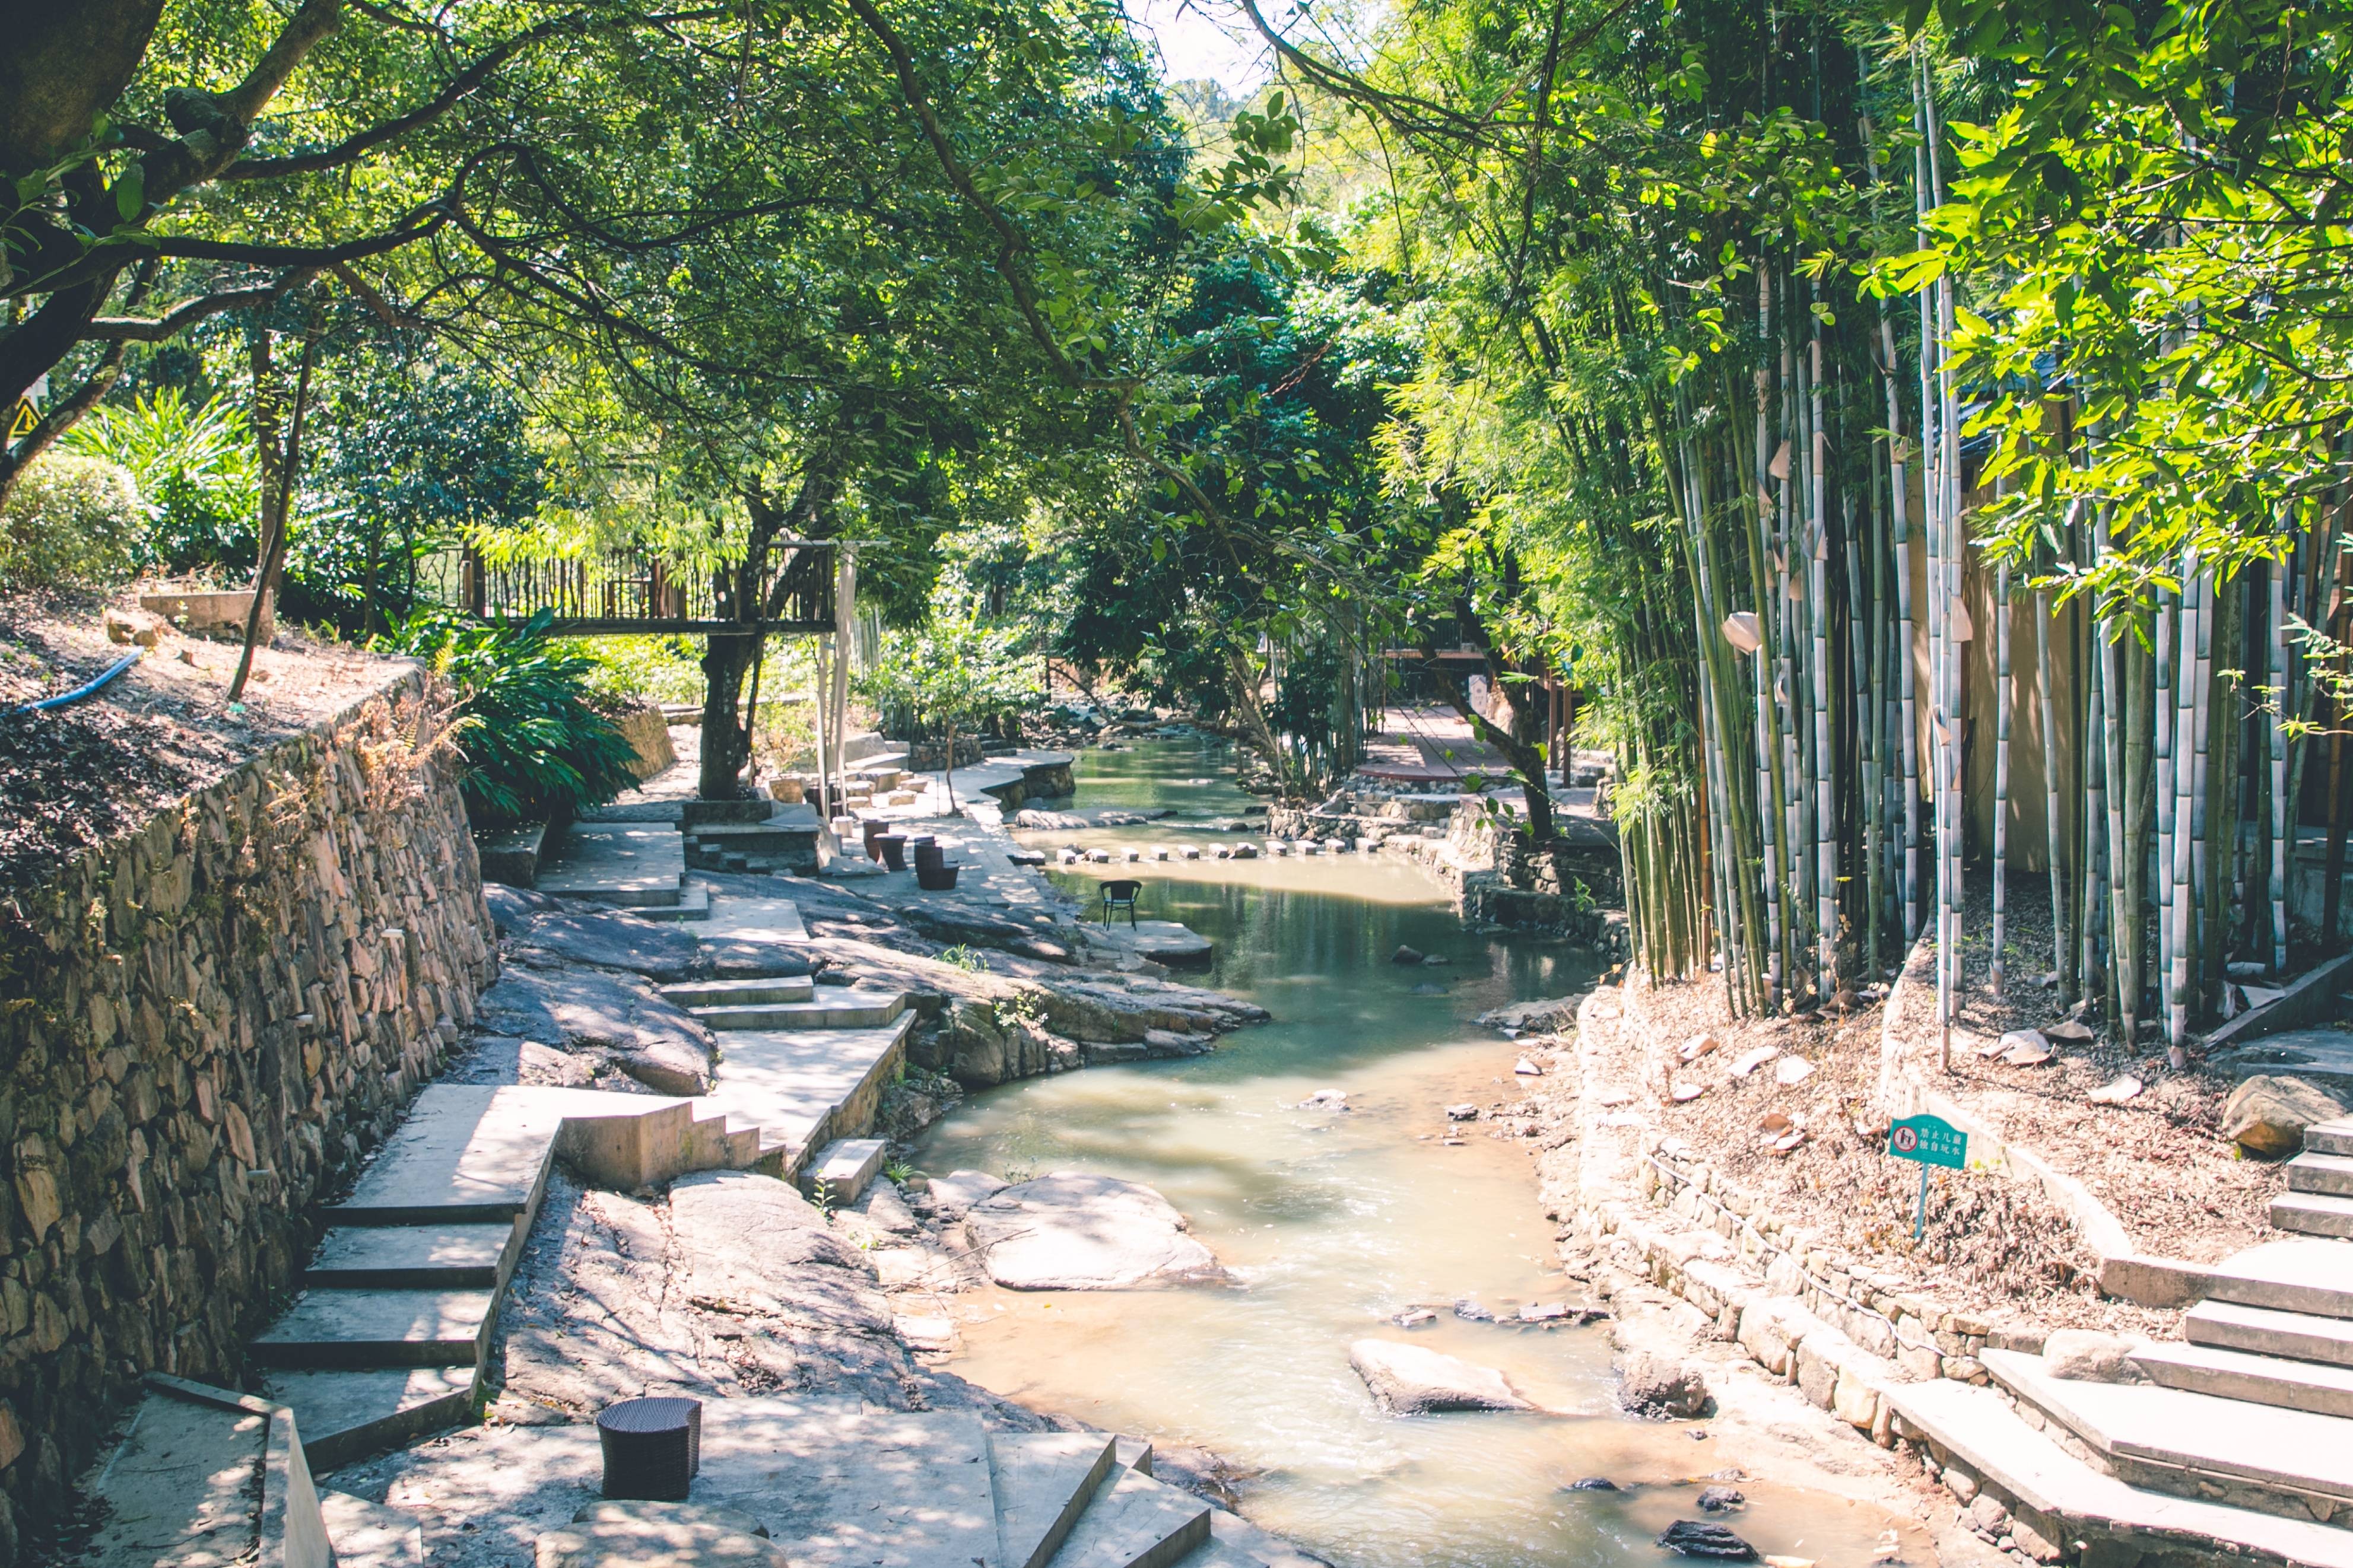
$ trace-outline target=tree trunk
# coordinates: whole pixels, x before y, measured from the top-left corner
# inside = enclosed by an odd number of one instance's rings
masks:
[[[700,665],[708,681],[702,719],[698,795],[704,800],[733,800],[738,795],[742,772],[750,755],[749,734],[740,709],[744,682],[758,653],[761,638],[756,631],[713,634],[707,640],[706,653]]]

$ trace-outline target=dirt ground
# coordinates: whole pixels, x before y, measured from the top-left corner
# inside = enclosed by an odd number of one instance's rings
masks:
[[[159,806],[209,784],[261,749],[336,713],[388,683],[404,663],[280,629],[274,644],[258,651],[243,704],[232,707],[226,695],[239,653],[238,644],[164,632],[156,647],[95,696],[68,708],[27,713],[21,705],[77,689],[135,649],[109,642],[102,617],[108,606],[136,610],[135,589],[111,597],[66,594],[0,595],[0,891],[39,885],[56,863],[146,823]]]

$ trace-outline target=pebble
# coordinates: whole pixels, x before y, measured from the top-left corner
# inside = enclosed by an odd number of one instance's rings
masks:
[[[1454,1302],[1452,1309],[1455,1316],[1464,1321],[1481,1322],[1492,1322],[1495,1321],[1495,1314],[1478,1304],[1475,1300],[1467,1299]]]
[[[1531,1059],[1523,1056],[1515,1061],[1514,1071],[1516,1076],[1542,1076],[1542,1068]]]
[[[1619,1484],[1606,1478],[1594,1477],[1582,1479],[1569,1485],[1567,1490],[1577,1491],[1617,1492],[1622,1490]]]
[[[1698,1497],[1696,1506],[1704,1512],[1722,1512],[1738,1509],[1746,1503],[1745,1494],[1736,1489],[1724,1486],[1712,1486],[1704,1489]]]
[[[1468,1121],[1477,1120],[1479,1115],[1478,1106],[1472,1103],[1461,1103],[1445,1107],[1445,1114],[1451,1121]]]
[[[1775,1066],[1776,1081],[1786,1088],[1801,1082],[1815,1071],[1813,1064],[1804,1058],[1792,1056],[1785,1056]]]
[[[1436,1312],[1428,1309],[1413,1309],[1398,1315],[1395,1321],[1399,1327],[1410,1328],[1435,1321],[1437,1318]]]

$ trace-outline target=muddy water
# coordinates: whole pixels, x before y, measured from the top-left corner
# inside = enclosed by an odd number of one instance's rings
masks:
[[[1146,864],[1145,916],[1182,920],[1219,944],[1210,984],[1264,1004],[1276,1021],[1229,1037],[1206,1058],[1071,1073],[985,1092],[933,1131],[918,1152],[923,1169],[978,1168],[1014,1177],[1071,1167],[1148,1182],[1180,1207],[1240,1281],[1234,1288],[1095,1294],[992,1292],[966,1299],[961,1373],[1001,1393],[1107,1427],[1210,1448],[1250,1472],[1241,1500],[1252,1519],[1348,1567],[1661,1563],[1656,1532],[1694,1510],[1694,1479],[1741,1461],[1719,1441],[1694,1441],[1686,1424],[1636,1423],[1613,1411],[1607,1329],[1525,1329],[1458,1318],[1452,1303],[1468,1300],[1507,1319],[1522,1301],[1565,1299],[1525,1143],[1472,1135],[1458,1147],[1442,1142],[1446,1102],[1513,1098],[1511,1047],[1468,1020],[1496,1003],[1586,988],[1593,966],[1564,947],[1465,933],[1426,874],[1384,857]],[[1548,1415],[1381,1415],[1347,1363],[1349,1342],[1369,1334],[1401,1338],[1504,1369]],[[1184,823],[1238,813],[1246,800],[1218,776],[1219,755],[1185,743],[1085,758],[1080,804],[1182,804],[1187,818],[1079,836],[1087,844],[1218,842]],[[1865,1506],[1751,1479],[1739,1482],[1750,1503],[1729,1521],[1761,1551],[1862,1565],[1887,1519]],[[1401,942],[1451,960],[1442,966],[1400,967],[1388,959]],[[1408,1331],[1388,1321],[1421,1303],[1439,1308],[1438,1322]],[[1324,1088],[1347,1091],[1345,1112],[1296,1108]],[[1588,1476],[1619,1482],[1621,1492],[1567,1489]]]

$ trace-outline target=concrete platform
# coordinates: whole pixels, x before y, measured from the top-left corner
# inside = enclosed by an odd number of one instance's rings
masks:
[[[543,856],[535,889],[554,896],[595,899],[625,907],[677,906],[686,868],[682,838],[676,827],[658,823],[586,821],[572,824],[560,845]]]
[[[723,1111],[731,1122],[760,1128],[789,1145],[783,1173],[796,1177],[812,1153],[837,1135],[868,1126],[882,1088],[903,1058],[905,1041],[916,1024],[916,1015],[907,1011],[887,1025],[858,1029],[742,1030],[728,1033],[720,1039],[723,1061],[715,1091],[695,1103],[702,1114]]]
[[[749,942],[806,942],[807,932],[796,906],[787,899],[744,898],[731,895],[721,900],[712,908],[708,922],[697,934],[708,941],[731,941]],[[690,890],[706,893],[706,889],[697,887]]]
[[[327,1209],[330,1219],[345,1226],[400,1226],[510,1221],[535,1207],[544,1168],[561,1127],[562,1111],[546,1100],[504,1087],[434,1084],[420,1092],[406,1120],[361,1177],[348,1199]]]
[[[2029,1426],[1995,1390],[1944,1379],[1891,1386],[1886,1393],[1901,1420],[1898,1430],[1922,1434],[1939,1458],[1957,1458],[1971,1472],[2062,1531],[2053,1539],[2114,1541],[2145,1551],[2170,1545],[2192,1555],[2212,1554],[2218,1543],[2315,1568],[2353,1568],[2353,1532],[2328,1525],[2136,1488],[2073,1457],[2044,1433]]]
[[[633,912],[648,920],[684,921],[700,921],[709,918],[713,902],[707,889],[689,884],[680,889],[675,903],[633,906]]]
[[[311,1469],[322,1474],[431,1431],[461,1422],[471,1415],[478,1390],[478,1372],[471,1366],[332,1370],[277,1369],[267,1373],[263,1384],[270,1398],[294,1410],[306,1458]]]
[[[1133,928],[1116,916],[1111,924],[1089,923],[1085,929],[1086,940],[1173,967],[1194,968],[1208,966],[1214,955],[1214,943],[1176,921],[1141,919]]]

